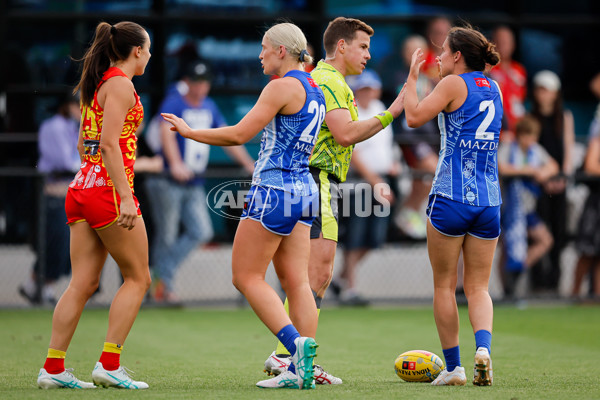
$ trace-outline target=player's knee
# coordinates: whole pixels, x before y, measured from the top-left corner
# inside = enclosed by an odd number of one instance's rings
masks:
[[[150,288],[152,283],[152,279],[150,274],[148,273],[144,280],[144,292],[148,291]]]
[[[311,286],[312,290],[317,291],[323,288],[327,288],[331,282],[333,274],[331,268],[323,268],[313,272],[313,275],[310,280],[311,282]]]
[[[282,290],[287,294],[292,292],[300,288],[304,289],[309,286],[307,281],[302,279],[298,279],[280,278],[280,282]]]
[[[148,269],[147,271],[141,273],[127,274],[123,274],[123,278],[124,282],[135,285],[141,290],[145,292],[150,288],[152,281],[151,276]]]
[[[70,284],[70,287],[79,292],[84,298],[88,299],[96,292],[98,288],[100,283],[100,279],[95,279],[80,283],[78,282],[76,283],[72,281]]]
[[[465,284],[464,287],[465,296],[467,297],[467,302],[471,298],[473,298],[480,295],[485,295],[489,296],[489,294],[487,286],[475,285],[469,285]]]

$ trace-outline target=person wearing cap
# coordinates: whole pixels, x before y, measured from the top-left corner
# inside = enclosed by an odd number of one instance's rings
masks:
[[[566,194],[567,178],[572,175],[574,169],[572,156],[575,140],[574,118],[571,112],[564,108],[561,92],[561,81],[557,74],[549,70],[543,70],[536,73],[533,78],[532,103],[531,113],[541,124],[539,142],[559,165],[560,173],[543,186],[544,191],[538,200],[538,212],[543,221],[547,224],[554,238],[554,245],[550,251],[549,264],[537,264],[531,271],[531,282],[534,290],[549,290],[553,292],[557,291],[560,278],[560,256],[567,241],[567,199]]]
[[[379,248],[386,239],[391,208],[395,200],[393,183],[400,170],[398,147],[394,143],[392,127],[388,126],[378,134],[355,145],[347,182],[352,183],[349,187],[348,215],[343,215],[341,227],[343,240],[345,246],[343,266],[338,278],[332,284],[333,293],[339,293],[340,304],[358,306],[368,305],[368,301],[360,295],[356,289],[356,271],[358,266],[370,250]],[[385,105],[380,101],[382,84],[377,72],[367,69],[361,74],[347,77],[346,81],[354,94],[358,109],[359,120],[363,120],[386,110]]]
[[[149,178],[146,182],[146,190],[152,194],[150,206],[154,223],[153,250],[151,264],[157,279],[154,291],[154,300],[159,302],[174,303],[180,302],[174,290],[174,281],[177,270],[190,253],[199,245],[210,240],[214,233],[207,206],[203,175],[208,165],[210,150],[209,145],[184,138],[170,130],[170,125],[162,120],[159,124],[160,142],[159,154],[163,156],[165,174]],[[212,71],[210,65],[205,60],[194,60],[184,67],[182,79],[175,85],[176,89],[169,91],[159,108],[159,113],[170,113],[183,118],[195,129],[226,127],[227,123],[216,104],[208,95],[211,88]],[[253,161],[242,145],[229,153],[249,171],[253,169]]]

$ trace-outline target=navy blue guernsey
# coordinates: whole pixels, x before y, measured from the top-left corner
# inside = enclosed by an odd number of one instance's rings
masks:
[[[252,184],[282,190],[298,196],[309,196],[315,193],[318,189],[309,171],[308,161],[325,115],[325,101],[323,93],[319,86],[313,81],[310,74],[299,70],[291,70],[283,76],[297,78],[302,84],[306,93],[306,102],[300,111],[294,114],[287,115],[277,114],[273,120],[264,128],[259,156],[255,166]]]
[[[466,83],[468,90],[467,98],[462,106],[450,113],[442,112],[437,116],[441,135],[441,144],[440,155],[432,187],[431,193],[462,203],[477,206],[497,206],[501,204],[501,199],[498,175],[497,153],[503,110],[498,84],[478,71],[459,75]]]

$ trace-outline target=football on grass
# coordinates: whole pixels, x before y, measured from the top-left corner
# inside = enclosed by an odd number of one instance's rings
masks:
[[[397,375],[405,381],[410,382],[432,382],[444,368],[444,363],[436,354],[422,350],[412,350],[400,354],[395,361],[395,370]]]

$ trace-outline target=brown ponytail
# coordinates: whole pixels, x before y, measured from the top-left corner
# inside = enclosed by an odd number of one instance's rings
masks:
[[[74,91],[75,94],[79,89],[82,104],[86,105],[90,105],[93,99],[95,90],[100,82],[103,74],[111,65],[111,63],[127,59],[130,53],[132,48],[144,45],[147,39],[144,33],[144,28],[133,22],[124,21],[113,25],[103,22],[99,23],[96,29],[94,39],[82,58],[77,61],[83,61],[83,66],[80,80]]]
[[[500,61],[500,56],[498,52],[496,50],[496,46],[493,42],[489,42],[488,41],[486,51],[485,49],[484,61],[488,64],[493,65],[491,66],[497,65]]]
[[[465,61],[467,68],[474,71],[485,71],[486,63],[494,66],[500,62],[500,55],[496,50],[496,46],[492,43],[480,32],[468,26],[466,27],[455,27],[451,29],[448,35],[448,43],[452,53],[460,51]]]

